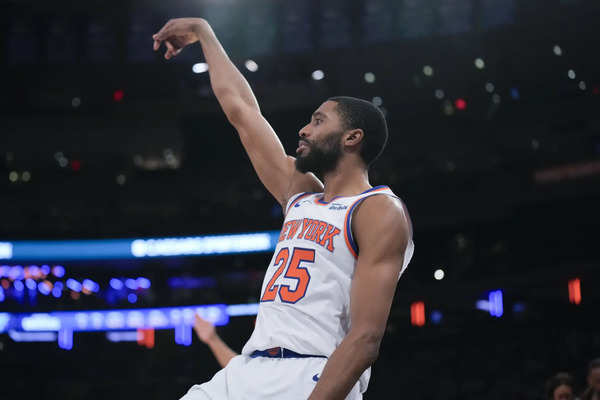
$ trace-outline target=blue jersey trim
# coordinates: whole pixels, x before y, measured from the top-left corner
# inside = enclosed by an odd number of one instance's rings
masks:
[[[358,255],[358,247],[354,240],[352,232],[351,227],[352,218],[354,209],[358,205],[364,200],[371,196],[365,196],[365,197],[358,199],[351,207],[348,212],[348,217],[346,221],[346,226],[345,228],[348,234],[347,236],[350,245],[354,251],[355,254]],[[380,189],[385,188],[390,188],[385,185],[380,185],[367,190],[361,193],[361,195]],[[398,198],[394,194],[386,194]]]
[[[316,202],[323,205],[327,205],[335,200],[339,198],[348,197],[355,197],[353,196],[336,196],[332,198],[329,202],[324,201],[323,199],[323,195],[322,194],[320,198],[316,200]],[[359,194],[354,196],[358,196],[372,191],[375,190],[387,187],[386,185],[378,185],[380,186],[373,187],[364,191]]]

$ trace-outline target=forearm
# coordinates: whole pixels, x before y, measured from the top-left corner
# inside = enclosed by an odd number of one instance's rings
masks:
[[[259,109],[258,103],[248,82],[237,68],[231,61],[207,21],[201,19],[196,26],[195,32],[200,42],[205,59],[208,65],[211,86],[221,106],[228,117],[231,118],[240,104],[254,108]]]
[[[239,355],[231,349],[217,334],[215,337],[207,343],[213,354],[222,368],[226,366],[232,358]]]
[[[311,400],[318,400],[325,399],[330,400],[341,399],[345,399],[364,371],[374,362],[377,357],[379,345],[379,341],[364,337],[354,337],[350,334],[341,343],[328,360],[316,386],[309,398]]]

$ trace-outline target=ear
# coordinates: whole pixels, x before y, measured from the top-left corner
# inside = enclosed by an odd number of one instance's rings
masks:
[[[355,146],[361,143],[364,138],[364,133],[362,129],[355,129],[348,131],[344,140],[344,145],[349,146]]]

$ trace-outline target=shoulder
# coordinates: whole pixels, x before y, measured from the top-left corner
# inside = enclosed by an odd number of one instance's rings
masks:
[[[361,201],[354,212],[353,221],[353,233],[360,247],[361,242],[371,243],[372,242],[385,243],[392,242],[404,249],[410,239],[411,233],[410,223],[403,204],[401,200],[395,197],[383,194],[370,196]]]

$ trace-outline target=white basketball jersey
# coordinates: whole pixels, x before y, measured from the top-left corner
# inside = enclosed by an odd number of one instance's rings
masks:
[[[350,330],[350,289],[359,250],[352,236],[351,224],[353,211],[358,204],[367,197],[380,194],[398,197],[386,186],[377,186],[355,196],[335,197],[329,202],[323,201],[323,193],[302,193],[291,197],[286,208],[286,216],[274,254],[266,273],[262,287],[259,309],[253,334],[242,350],[242,354],[249,354],[256,350],[264,350],[275,347],[283,347],[302,354],[330,356]],[[413,254],[412,227],[400,274],[405,270]],[[370,374],[370,367],[360,378],[361,393],[366,390]],[[410,224],[406,208],[405,213]]]

